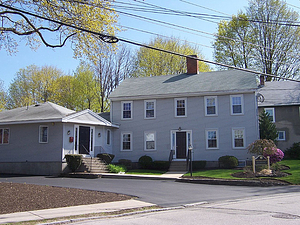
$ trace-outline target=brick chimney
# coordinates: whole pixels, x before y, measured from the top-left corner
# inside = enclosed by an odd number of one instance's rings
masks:
[[[194,59],[193,58],[197,58],[197,55],[188,55],[190,56],[186,58],[187,60],[187,74],[190,75],[194,74],[198,74],[198,60]],[[191,56],[192,58],[190,58]]]

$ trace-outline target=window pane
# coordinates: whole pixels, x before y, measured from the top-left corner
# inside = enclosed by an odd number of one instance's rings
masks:
[[[234,147],[244,147],[244,131],[242,130],[235,130],[234,133]]]
[[[123,150],[130,150],[131,148],[131,139],[130,134],[123,134]]]
[[[3,135],[3,129],[0,129],[0,144],[3,144],[3,137],[2,139]]]
[[[110,130],[107,130],[107,145],[110,145]]]
[[[153,110],[154,108],[154,102],[146,102],[146,109],[149,110]]]
[[[176,112],[177,114],[175,115],[180,116],[184,116],[186,115],[185,110],[185,100],[177,100],[177,105]]]
[[[216,114],[216,111],[215,106],[208,106],[207,109],[207,114]]]
[[[241,106],[242,105],[234,105],[232,106],[233,108],[233,113],[242,113],[242,110],[240,109],[242,109]]]
[[[235,96],[237,97],[232,97],[232,113],[242,113],[242,98],[239,96]]]
[[[48,127],[40,127],[40,142],[45,143],[49,140],[47,140],[48,134]]]
[[[207,147],[210,148],[217,148],[217,131],[207,131]]]
[[[208,146],[209,148],[213,148],[217,147],[217,141],[215,140],[208,140]]]
[[[131,118],[131,103],[123,103],[123,118]]]
[[[155,137],[154,133],[147,133],[145,134],[146,140],[147,141],[154,141],[155,139],[154,135]]]
[[[146,141],[146,149],[148,150],[155,149],[155,142],[153,141]]]
[[[4,133],[3,142],[5,144],[9,143],[9,129],[4,129]]]

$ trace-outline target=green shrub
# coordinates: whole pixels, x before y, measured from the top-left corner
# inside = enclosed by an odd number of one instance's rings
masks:
[[[204,161],[194,161],[193,160],[192,165],[194,172],[196,170],[200,170],[204,169],[206,165],[206,161],[202,160]]]
[[[223,156],[218,159],[219,163],[219,167],[222,168],[224,168],[229,169],[234,168],[238,166],[238,159],[236,157],[232,156],[231,156],[225,155],[227,156]]]
[[[69,155],[65,155],[66,161],[68,166],[72,172],[75,172],[80,166],[82,162],[82,155],[76,154],[67,154]]]
[[[152,167],[153,161],[151,157],[146,155],[140,157],[138,163],[139,161],[139,165],[141,169],[151,169]]]
[[[169,161],[154,161],[152,165],[152,169],[155,170],[167,171],[168,170],[170,165]]]
[[[284,153],[284,159],[300,159],[300,142],[296,142],[298,143],[295,143],[291,146],[293,147],[288,148]]]
[[[113,159],[114,159],[115,155],[106,153],[99,153],[101,154],[97,154],[97,157],[102,160],[107,164],[110,164]]]
[[[126,172],[127,170],[127,168],[123,165],[119,165],[109,164],[108,167],[109,172],[113,173]]]

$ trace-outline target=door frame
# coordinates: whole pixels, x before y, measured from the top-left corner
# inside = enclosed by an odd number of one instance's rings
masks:
[[[90,156],[94,157],[95,138],[95,126],[81,125],[74,125],[74,132],[75,136],[74,139],[74,154],[79,154],[79,144],[80,136],[79,138],[80,131],[79,133],[80,126],[87,127],[91,128],[90,129],[90,135],[89,146],[90,152],[89,150],[89,155],[87,154],[82,154],[85,158],[85,156],[89,157]]]
[[[187,156],[189,146],[191,145],[191,147],[193,142],[192,135],[192,130],[184,130],[178,129],[176,130],[171,130],[171,150],[174,150],[174,155],[173,160],[178,161],[184,161],[187,159],[177,159],[176,156],[176,136],[177,132],[186,132],[186,154]]]

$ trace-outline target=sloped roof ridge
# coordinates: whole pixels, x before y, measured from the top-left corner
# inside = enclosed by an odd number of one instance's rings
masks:
[[[69,109],[54,103],[48,101],[44,103],[48,104],[51,107],[63,117],[71,114],[76,113],[76,111]],[[66,114],[67,111],[68,111],[70,112]]]

